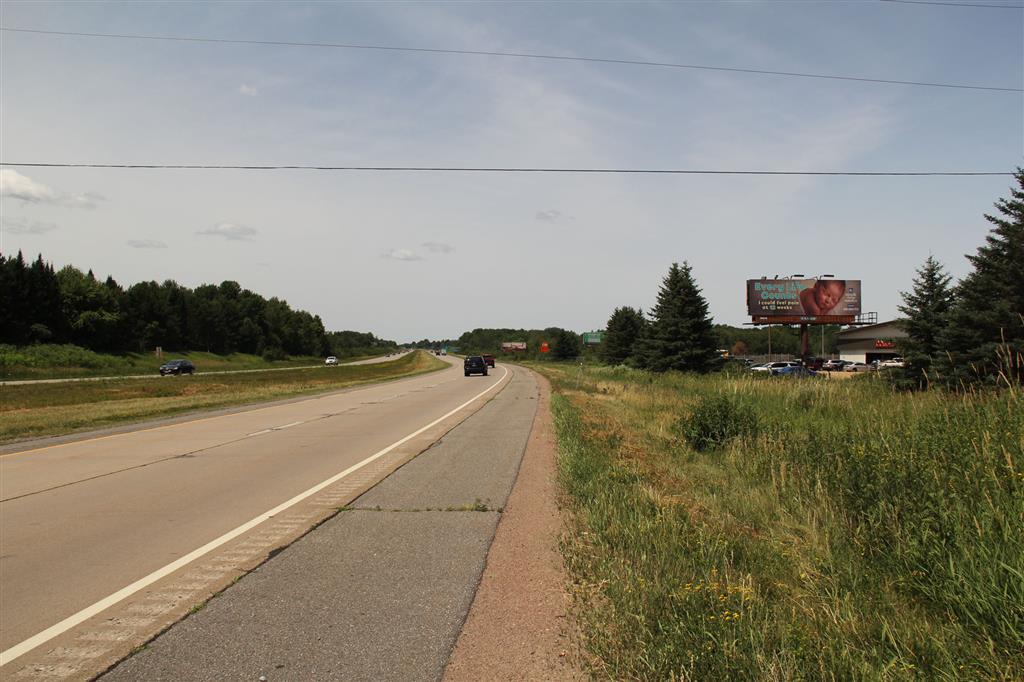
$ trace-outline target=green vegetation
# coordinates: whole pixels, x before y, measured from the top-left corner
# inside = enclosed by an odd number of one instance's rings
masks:
[[[348,365],[234,374],[205,374],[201,372],[193,376],[171,377],[155,376],[151,379],[123,379],[45,384],[2,386],[3,399],[0,403],[0,441],[61,434],[198,410],[252,403],[299,395],[329,391],[356,385],[428,372],[447,367],[446,363],[425,353],[412,353],[392,361],[365,365]]]
[[[560,452],[559,470],[570,524],[562,546],[573,583],[575,609],[593,675],[607,679],[772,679],[776,680],[927,679],[1022,679],[1024,670],[1024,408],[1018,386],[998,391],[899,393],[874,376],[848,381],[759,381],[743,376],[648,373],[624,368],[585,368],[545,363],[536,367],[551,378]]]

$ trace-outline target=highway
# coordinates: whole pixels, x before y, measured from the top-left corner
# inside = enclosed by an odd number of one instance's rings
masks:
[[[268,553],[286,545],[384,479],[502,391],[513,376],[510,368],[500,367],[487,377],[465,377],[453,358],[453,367],[436,373],[277,405],[95,437],[0,456],[0,651],[0,677],[90,679],[267,558]]]
[[[0,381],[0,386],[9,385],[43,384],[54,383],[79,382],[132,379],[151,379],[159,374],[154,370],[153,374],[133,375],[62,378]],[[325,368],[329,370],[332,366],[323,364],[308,366],[297,366],[241,370],[224,370],[202,373],[213,375],[283,371],[301,369]],[[396,360],[412,351],[399,352],[394,358],[390,355],[375,357],[357,361],[342,362],[334,366],[374,364]]]

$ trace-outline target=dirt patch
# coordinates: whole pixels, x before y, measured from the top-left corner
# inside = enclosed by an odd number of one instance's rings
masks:
[[[558,545],[562,524],[556,501],[556,440],[550,409],[550,387],[546,379],[534,373],[539,386],[538,409],[518,476],[487,557],[487,564],[469,614],[442,678],[447,682],[490,680],[584,680],[571,647],[568,614],[569,597],[565,589],[567,581]]]

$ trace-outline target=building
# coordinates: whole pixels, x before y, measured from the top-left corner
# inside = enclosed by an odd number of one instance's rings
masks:
[[[838,333],[836,338],[836,342],[841,360],[870,363],[876,360],[885,360],[900,355],[896,345],[898,340],[907,338],[907,333],[902,329],[899,319],[876,324],[849,328]]]

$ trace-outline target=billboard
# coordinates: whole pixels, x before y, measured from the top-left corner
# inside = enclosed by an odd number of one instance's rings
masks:
[[[527,347],[526,342],[502,342],[501,347],[502,351],[507,352],[521,352],[526,351]]]
[[[792,322],[837,322],[836,318],[853,318],[861,313],[861,281],[836,279],[760,279],[747,281],[747,302],[748,312],[756,321],[770,321],[775,318],[783,318]]]
[[[583,342],[585,344],[599,344],[603,342],[604,331],[594,331],[590,332],[586,332],[582,334]]]

